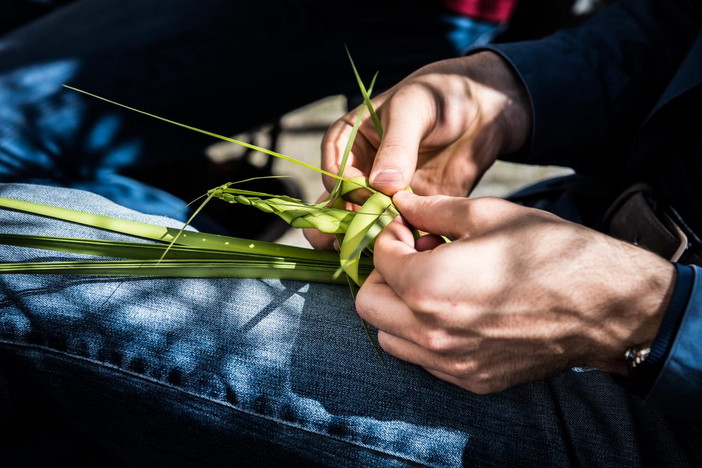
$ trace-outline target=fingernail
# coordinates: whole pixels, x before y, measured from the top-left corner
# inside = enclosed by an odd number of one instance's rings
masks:
[[[372,177],[371,182],[372,185],[381,185],[386,186],[399,187],[403,184],[402,175],[399,170],[393,169],[382,169]]]
[[[332,243],[332,247],[334,251],[339,252],[340,250],[340,245],[338,240],[336,238]]]

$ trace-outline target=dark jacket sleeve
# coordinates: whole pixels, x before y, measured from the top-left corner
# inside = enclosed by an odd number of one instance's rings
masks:
[[[699,2],[688,0],[622,0],[599,14],[579,28],[564,31],[537,41],[493,45],[488,48],[502,55],[514,68],[523,81],[531,98],[534,124],[529,147],[505,159],[535,164],[554,164],[572,167],[582,173],[599,177],[618,177],[637,158],[636,143],[646,140],[636,133],[657,104],[699,35],[701,27]],[[702,421],[702,267],[678,267],[679,272],[685,273],[685,282],[678,277],[675,295],[678,299],[666,313],[667,328],[660,332],[653,347],[658,351],[658,359],[642,392],[650,405],[684,418]]]
[[[506,159],[535,164],[553,164],[571,167],[586,174],[617,173],[625,167],[629,147],[639,126],[647,116],[684,57],[700,30],[700,8],[697,2],[690,0],[622,0],[601,12],[580,27],[560,32],[541,40],[492,45],[488,48],[500,54],[511,63],[526,85],[533,105],[534,124],[529,148]]]
[[[679,326],[671,338],[671,342],[664,360],[649,391],[645,395],[647,404],[683,418],[702,422],[702,268],[694,266],[688,267],[691,271],[689,285],[690,291],[686,294],[687,298],[682,306]]]

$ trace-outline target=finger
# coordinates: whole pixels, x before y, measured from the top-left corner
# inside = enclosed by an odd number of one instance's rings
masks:
[[[422,328],[415,315],[387,284],[375,269],[368,277],[359,291],[356,298],[356,308],[359,316],[379,330],[410,340],[416,339],[413,333]]]
[[[444,357],[400,336],[395,335],[382,331],[378,331],[378,341],[381,347],[388,353],[401,360],[418,365],[435,375],[442,375],[442,380],[448,380],[454,383],[458,380],[445,371],[447,365]]]
[[[423,109],[427,108],[420,94],[414,92],[396,93],[394,98],[385,102],[382,115],[384,131],[369,178],[371,186],[389,195],[404,189],[409,186],[416,168],[419,148],[421,140],[430,126],[432,117],[423,115],[419,119],[417,109]]]
[[[338,175],[346,146],[352,132],[353,122],[358,108],[331,125],[325,134],[322,143],[321,168],[327,171]],[[371,166],[371,162],[375,154],[375,148],[359,133],[354,141],[344,173],[345,178],[360,177],[368,177]],[[324,174],[323,182],[326,189],[331,191],[338,180]]]
[[[398,217],[383,230],[375,240],[374,249],[374,263],[376,271],[395,293],[402,297],[405,291],[412,289],[412,285],[420,284],[426,280],[425,276],[424,260],[427,255],[423,252],[418,252],[415,247],[415,239],[408,227],[403,224],[402,220]]]
[[[357,210],[368,200],[373,193],[364,187],[360,187],[347,193],[343,195],[344,200],[348,201],[356,207],[353,208],[346,208]]]
[[[415,240],[415,248],[419,251],[424,251],[431,250],[441,245],[446,243],[442,237],[432,234],[427,234],[421,236]]]
[[[508,378],[512,376],[504,376],[499,379],[492,378],[488,379],[478,374],[469,373],[462,375],[454,375],[431,368],[425,367],[426,371],[438,378],[453,384],[471,392],[481,395],[498,392],[518,384],[541,378],[540,376],[532,374],[530,377],[514,379]]]
[[[313,248],[319,250],[334,250],[338,251],[338,243],[335,235],[324,233],[316,229],[303,229],[303,235]]]
[[[464,375],[458,375],[454,369],[450,369],[445,358],[422,347],[412,342],[391,334],[379,331],[378,336],[378,341],[381,348],[391,355],[401,360],[420,366],[429,373],[442,380],[465,389],[478,393],[488,393],[488,389],[474,383]],[[465,366],[467,370],[469,366]]]
[[[432,368],[424,367],[425,370],[439,379],[473,392],[475,393],[482,394],[489,393],[485,391],[481,391],[477,388],[475,386],[471,386],[469,383],[458,377]]]
[[[504,200],[490,197],[470,199],[461,197],[435,196],[418,196],[406,191],[402,191],[395,194],[393,201],[400,212],[409,224],[420,230],[434,234],[455,238],[459,238],[478,234],[504,224],[518,215],[519,211],[528,209]]]

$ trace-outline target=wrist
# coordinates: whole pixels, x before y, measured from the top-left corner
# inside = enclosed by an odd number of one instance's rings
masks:
[[[675,288],[676,271],[673,264],[651,253],[637,247],[627,245],[627,250],[631,249],[629,257],[632,261],[622,270],[611,272],[614,276],[609,277],[611,295],[607,295],[608,311],[598,332],[598,350],[590,365],[615,374],[628,375],[648,359],[653,344],[661,325]],[[617,281],[616,277],[629,279],[626,285],[621,280]]]
[[[484,130],[491,129],[491,140],[496,143],[496,151],[495,158],[500,155],[513,153],[525,146],[531,132],[532,124],[532,111],[528,92],[522,81],[510,64],[497,54],[489,51],[481,51],[467,57],[470,62],[467,73],[485,124],[490,123],[495,125],[485,125]]]
[[[674,342],[687,307],[694,283],[694,270],[687,265],[675,264],[676,276],[673,292],[653,341],[650,346],[642,349],[634,349],[632,354],[628,356],[631,360],[629,364],[631,388],[642,396],[646,394],[653,385],[669,354]]]
[[[641,312],[638,323],[632,323],[632,331],[624,355],[624,360],[627,365],[627,374],[642,365],[644,361],[649,360],[654,342],[659,331],[672,297],[675,286],[677,273],[675,267],[667,261],[663,261],[660,268],[655,269],[643,278],[644,290],[638,302]]]

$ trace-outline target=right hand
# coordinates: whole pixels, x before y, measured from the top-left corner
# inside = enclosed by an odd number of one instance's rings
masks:
[[[492,392],[551,375],[574,366],[589,366],[625,376],[629,370],[624,358],[627,348],[650,346],[656,336],[675,286],[675,267],[668,261],[648,251],[542,211],[495,198],[422,197],[399,191],[393,201],[407,222],[418,229],[454,238],[454,242],[419,245],[429,235],[416,240],[409,228],[396,219],[379,234],[374,246],[374,269],[356,295],[356,307],[360,317],[378,329],[379,345],[391,355],[421,366],[439,378],[478,393]]]

